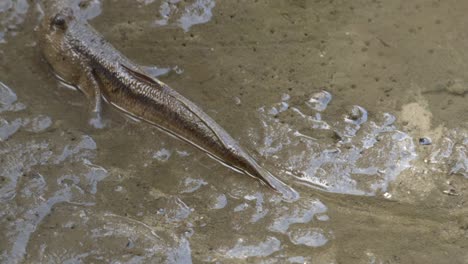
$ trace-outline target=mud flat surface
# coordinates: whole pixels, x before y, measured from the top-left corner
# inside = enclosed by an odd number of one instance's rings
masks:
[[[309,1],[305,0],[251,1],[177,0],[87,1],[79,5],[91,24],[122,52],[204,109],[264,166],[297,190],[302,198],[289,204],[257,181],[229,170],[200,152],[144,123],[135,123],[109,107],[105,108],[105,129],[94,129],[88,125],[89,105],[82,94],[59,85],[38,52],[34,31],[41,14],[33,0],[2,0],[0,4],[0,198],[0,263],[404,263],[468,263],[468,89],[468,3],[464,1]]]

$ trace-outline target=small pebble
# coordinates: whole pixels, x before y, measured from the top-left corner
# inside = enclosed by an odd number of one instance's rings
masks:
[[[446,87],[446,90],[450,93],[456,95],[463,95],[468,92],[468,86],[465,81],[464,81],[460,79],[457,79],[449,81]]]

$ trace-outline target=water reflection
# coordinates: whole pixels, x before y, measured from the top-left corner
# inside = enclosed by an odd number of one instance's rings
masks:
[[[71,0],[69,4],[77,9],[83,17],[87,19],[91,19],[96,17],[101,14],[102,10],[102,7],[101,0]]]
[[[97,143],[90,135],[76,133],[68,134],[61,130],[49,129],[55,122],[49,117],[42,114],[10,121],[4,120],[1,131],[4,138],[0,143],[1,164],[0,169],[1,180],[0,189],[0,229],[4,235],[0,260],[5,263],[19,263],[23,261],[48,262],[104,261],[190,263],[191,253],[187,234],[177,238],[171,231],[173,223],[178,223],[187,219],[193,211],[178,196],[159,195],[166,200],[164,209],[158,211],[157,217],[162,216],[165,221],[151,226],[139,220],[99,210],[95,207],[98,184],[108,176],[108,170],[93,163],[97,152]],[[27,107],[20,102],[12,89],[2,83],[1,90],[3,95],[0,107],[4,113],[23,110]],[[194,192],[198,187],[188,187],[195,183],[203,183],[194,179],[187,182],[187,192]],[[26,140],[22,133],[33,133]],[[55,210],[61,207],[65,210]],[[115,190],[122,192],[122,188]],[[19,108],[14,105],[24,106]]]
[[[322,215],[327,211],[327,207],[319,200],[314,200],[310,201],[304,200],[297,203],[291,206],[283,206],[275,210],[273,223],[269,226],[269,230],[285,234],[287,232],[291,225],[306,224],[313,221],[314,216],[319,214]]]
[[[12,0],[4,0],[0,2],[0,44],[5,43],[7,35],[8,34],[12,35],[16,35],[18,31],[18,27],[23,23],[25,18],[26,18],[26,14],[29,8],[29,1],[25,0],[20,0],[16,1]]]
[[[51,121],[49,117],[43,115],[39,115],[32,118],[13,118],[9,120],[2,117],[0,117],[0,142],[4,141],[17,132],[22,125],[26,131],[34,132],[38,132],[42,131],[51,125]],[[0,82],[0,113],[5,112],[17,112],[25,109],[27,107],[22,103],[17,101],[17,96],[11,88],[4,84],[5,83]]]
[[[243,239],[239,239],[237,243],[233,248],[226,251],[225,253],[228,258],[232,258],[243,259],[251,257],[265,257],[270,255],[275,252],[279,251],[281,248],[281,242],[277,238],[273,237],[267,237],[264,241],[260,241],[258,244],[250,245],[246,243]]]
[[[194,0],[190,1],[172,0],[164,0],[161,4],[159,8],[159,14],[161,19],[155,21],[155,24],[162,26],[173,25],[177,26],[181,28],[186,32],[194,25],[206,23],[211,20],[212,16],[212,10],[215,6],[215,0]],[[145,1],[144,4],[150,4],[154,1]]]
[[[4,83],[0,82],[0,113],[6,111],[16,111],[24,109],[25,107],[24,105],[20,103],[16,103],[17,99],[17,97],[13,90],[6,85]]]
[[[450,174],[463,176],[468,179],[468,132],[461,129],[445,131],[444,136],[442,139],[431,146],[430,156],[425,160],[429,165],[429,169],[435,172],[443,169]]]
[[[89,206],[93,204],[93,196],[97,191],[97,183],[106,177],[107,171],[103,168],[92,163],[96,150],[96,144],[92,138],[86,135],[77,136],[63,147],[57,145],[57,141],[41,137],[41,134],[51,126],[54,120],[44,114],[23,118],[17,118],[12,121],[2,119],[0,130],[0,155],[2,159],[0,170],[3,180],[0,186],[0,193],[2,217],[0,219],[5,240],[10,242],[4,249],[0,258],[4,263],[15,263],[21,261],[25,255],[31,236],[37,229],[46,216],[50,214],[56,205],[64,203]],[[3,96],[0,105],[2,112],[21,111],[27,107],[17,101],[17,97],[13,90],[1,83],[1,92]],[[22,131],[33,134],[26,140],[20,135]]]
[[[410,164],[417,156],[413,139],[407,134],[401,131],[394,125],[395,117],[386,113],[379,115],[377,120],[368,120],[367,110],[360,106],[353,106],[339,118],[328,116],[326,109],[332,98],[330,92],[322,91],[312,95],[306,102],[290,105],[290,96],[282,96],[282,100],[273,106],[263,107],[259,110],[265,131],[261,152],[270,159],[284,161],[284,168],[287,174],[292,175],[301,181],[318,188],[333,192],[364,195],[374,195],[378,192],[385,192],[390,184],[401,172],[410,167]]]
[[[328,241],[327,235],[322,230],[318,228],[296,228],[291,231],[288,234],[291,241],[293,243],[297,245],[305,245],[311,247],[317,247],[324,246]]]
[[[136,263],[191,263],[191,255],[189,243],[186,238],[178,238],[166,230],[162,226],[152,227],[140,221],[127,217],[96,211],[91,208],[77,208],[67,215],[60,215],[56,217],[64,221],[53,227],[54,232],[48,232],[41,230],[35,235],[48,242],[46,246],[39,243],[30,248],[31,252],[27,259],[46,263],[87,262],[103,261],[107,262]],[[80,242],[70,244],[69,236]]]

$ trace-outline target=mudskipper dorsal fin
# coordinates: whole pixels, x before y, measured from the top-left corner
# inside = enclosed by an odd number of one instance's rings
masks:
[[[135,70],[134,70],[123,64],[120,64],[129,74],[138,79],[151,85],[157,85],[158,87],[162,87],[162,85],[153,78],[142,72]]]

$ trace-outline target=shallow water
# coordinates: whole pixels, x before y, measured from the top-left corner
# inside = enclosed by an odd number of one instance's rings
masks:
[[[468,4],[460,1],[309,1],[305,0],[241,1],[190,0],[86,1],[81,10],[102,34],[121,51],[203,108],[264,166],[299,191],[301,198],[289,204],[259,182],[230,170],[200,152],[144,123],[135,123],[109,107],[105,109],[106,128],[96,130],[88,125],[89,107],[84,95],[58,85],[38,51],[33,30],[42,13],[32,1],[3,0],[0,4],[0,187],[0,260],[4,263],[88,263],[92,262],[135,263],[201,263],[468,263],[468,221],[465,197],[468,193],[468,61],[466,32]]]

